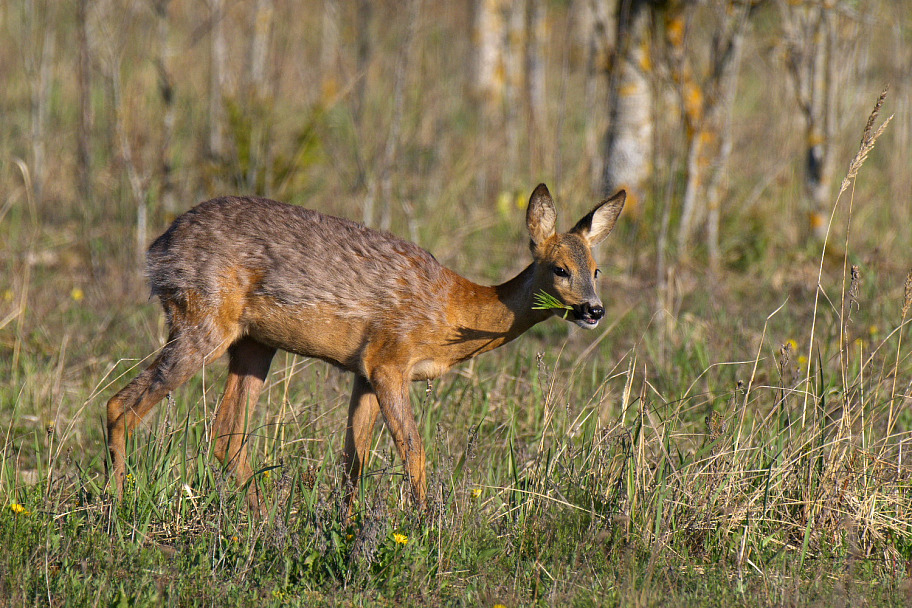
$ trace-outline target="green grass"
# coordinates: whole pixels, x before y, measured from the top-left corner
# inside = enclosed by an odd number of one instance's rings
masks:
[[[638,349],[619,361],[596,356],[573,365],[562,350],[532,358],[522,347],[480,361],[470,374],[451,376],[412,394],[429,453],[430,509],[418,514],[405,502],[400,465],[382,433],[352,525],[343,527],[339,452],[346,378],[319,365],[290,359],[275,372],[264,400],[272,404],[253,434],[258,473],[273,506],[265,522],[248,520],[241,495],[209,457],[204,405],[223,370],[206,371],[206,395],[198,378],[131,440],[130,477],[123,501],[115,503],[104,493],[100,444],[94,454],[59,453],[59,446],[71,443],[64,429],[12,430],[4,454],[33,453],[35,480],[17,481],[21,466],[7,460],[1,469],[8,500],[0,516],[4,594],[14,603],[88,603],[262,605],[414,604],[503,605],[774,605],[831,601],[834,596],[881,606],[906,601],[905,564],[910,557],[909,519],[912,491],[907,473],[895,466],[896,445],[885,440],[883,428],[893,406],[890,391],[896,332],[869,363],[850,358],[847,387],[839,380],[837,360],[815,362],[806,411],[803,392],[751,382],[736,388],[712,367],[703,370],[707,385],[698,389],[642,372]],[[683,345],[670,351],[671,365],[693,380],[706,354]],[[754,361],[735,365],[741,378],[758,377],[753,368],[777,368],[776,361]],[[286,398],[297,411],[277,420],[277,400]],[[660,393],[654,381],[678,386]],[[28,513],[13,513],[11,503],[22,504]]]

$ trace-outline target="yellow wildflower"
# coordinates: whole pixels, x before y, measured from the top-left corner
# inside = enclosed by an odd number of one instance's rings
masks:
[[[499,603],[493,606],[493,608],[508,608],[504,605]]]
[[[515,197],[515,205],[517,209],[522,210],[526,208],[528,200],[523,191],[517,191]]]
[[[800,355],[797,359],[799,365],[806,365],[808,361],[807,357],[803,355]]]
[[[481,496],[482,492],[482,488],[473,488],[471,491],[471,496],[473,499],[477,499]]]
[[[84,298],[84,293],[82,289],[76,287],[71,290],[70,295],[73,301],[78,302],[82,301]]]
[[[400,544],[404,545],[408,542],[408,538],[406,535],[399,533],[394,533],[393,535],[393,539],[396,544]]]
[[[11,503],[9,506],[10,510],[17,515],[30,515],[30,512],[22,505],[18,503]]]
[[[792,351],[793,352],[797,352],[798,345],[795,339],[790,339],[786,341],[786,345],[790,346]]]
[[[3,300],[8,302],[13,300],[14,294],[12,290],[11,289],[7,289],[3,291]]]
[[[868,330],[870,335],[874,336],[875,335],[879,333],[879,327],[876,325],[871,325]]]
[[[498,196],[496,204],[496,207],[501,216],[505,217],[509,217],[511,213],[512,193],[507,191],[503,191]]]

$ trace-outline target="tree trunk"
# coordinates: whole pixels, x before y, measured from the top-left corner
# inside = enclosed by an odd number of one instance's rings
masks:
[[[339,83],[338,79],[339,69],[340,6],[338,0],[323,0],[322,32],[320,61],[322,98],[327,102],[336,96],[339,90]]]
[[[363,118],[369,67],[370,67],[372,51],[370,33],[370,29],[372,17],[372,5],[370,0],[358,0],[357,7],[356,52],[356,77],[352,99],[352,114],[355,131],[360,137],[363,133]],[[359,190],[366,185],[369,193],[371,187],[368,183],[368,173],[363,146],[357,146],[355,150],[355,158],[358,172],[355,180],[354,189]],[[373,202],[369,210],[365,204],[364,215],[373,217]]]
[[[475,0],[475,26],[476,52],[473,91],[482,102],[486,115],[490,116],[500,111],[503,103],[505,92],[506,64],[504,41],[509,3],[504,0]]]
[[[702,195],[704,175],[709,163],[709,148],[715,135],[709,128],[705,119],[707,102],[703,84],[698,82],[686,52],[687,28],[696,5],[684,2],[676,2],[672,8],[672,15],[666,28],[666,39],[669,48],[672,76],[680,102],[687,145],[687,158],[685,168],[685,185],[676,241],[679,256],[685,254],[689,246],[694,224],[702,211],[699,204],[703,200]]]
[[[165,221],[169,224],[177,215],[175,187],[173,182],[171,145],[176,118],[174,84],[168,65],[172,53],[169,40],[170,26],[168,15],[168,7],[171,0],[155,0],[155,10],[158,21],[158,57],[156,61],[159,75],[159,90],[163,106],[162,133],[159,151],[159,170],[160,198]]]
[[[717,269],[719,264],[718,232],[724,175],[731,150],[731,112],[750,3],[715,0],[709,4],[715,10],[717,19],[709,55],[710,61],[705,74],[697,77],[692,66],[691,58],[693,51],[688,54],[685,42],[687,25],[697,5],[684,2],[676,3],[666,31],[672,66],[672,80],[676,83],[683,116],[688,150],[685,187],[677,238],[678,256],[686,255],[691,244],[695,227],[705,221],[707,245],[711,266]]]
[[[807,117],[807,149],[805,173],[805,188],[812,205],[811,218],[810,222],[814,238],[820,242],[824,241],[826,228],[825,218],[832,205],[830,198],[832,177],[834,172],[833,153],[834,122],[836,100],[835,63],[832,56],[835,44],[835,35],[834,18],[830,11],[822,6],[818,8],[820,14],[814,36],[812,111]]]
[[[214,158],[222,158],[224,151],[224,113],[223,102],[226,56],[227,52],[224,31],[225,4],[224,0],[209,0],[211,26],[210,35],[210,69],[209,92],[209,123],[208,154]]]
[[[653,122],[653,94],[650,79],[651,61],[648,34],[651,11],[647,0],[619,0],[620,5],[617,17],[616,44],[609,81],[609,125],[604,140],[604,165],[602,173],[602,194],[607,196],[622,188],[627,189],[628,195],[625,214],[637,216],[639,203],[645,198],[652,171]]]
[[[246,103],[249,104],[248,110],[253,117],[251,128],[249,148],[249,161],[245,178],[248,188],[260,195],[269,195],[268,188],[271,180],[267,175],[271,164],[268,158],[270,147],[268,143],[271,135],[272,94],[267,69],[269,62],[271,41],[273,28],[274,0],[257,0],[254,9],[254,33],[250,40],[248,52],[248,71],[246,79]]]
[[[372,51],[370,33],[370,28],[372,17],[372,5],[370,0],[359,0],[357,11],[357,43],[356,66],[357,72],[354,99],[354,120],[356,127],[360,130],[365,100],[368,70],[370,64]]]
[[[248,83],[254,94],[263,97],[268,95],[267,89],[268,85],[267,68],[273,27],[274,9],[274,0],[256,0],[254,11],[254,32],[250,43],[249,60]]]
[[[527,96],[529,107],[530,125],[533,133],[539,134],[543,132],[547,114],[544,48],[546,44],[546,9],[543,0],[528,0],[528,18],[526,52],[526,72]]]
[[[721,268],[721,253],[719,243],[719,227],[721,215],[721,203],[727,187],[728,162],[731,154],[733,143],[732,133],[733,115],[733,105],[736,94],[744,41],[746,35],[748,6],[744,5],[739,13],[735,14],[730,37],[726,42],[717,38],[714,46],[713,61],[718,78],[716,89],[716,107],[712,113],[712,118],[717,127],[719,142],[719,149],[713,165],[713,171],[706,191],[707,211],[706,237],[710,266],[715,273]]]
[[[382,156],[380,160],[378,174],[368,189],[368,195],[364,207],[364,223],[372,226],[375,199],[379,196],[381,202],[379,227],[383,230],[389,230],[392,222],[392,200],[393,196],[392,175],[400,143],[402,120],[404,112],[405,90],[412,59],[415,39],[420,17],[421,0],[410,0],[408,6],[408,24],[405,37],[402,41],[396,61],[394,81],[392,118]]]
[[[78,189],[84,208],[91,208],[90,202],[92,197],[91,144],[91,72],[88,39],[88,31],[87,16],[89,0],[77,0],[76,7],[77,31],[77,78],[79,110],[77,114],[77,171]]]
[[[610,68],[609,51],[612,42],[609,38],[608,24],[610,20],[607,3],[600,0],[588,0],[578,3],[579,9],[576,19],[580,39],[585,42],[586,62],[586,70],[584,92],[584,103],[586,108],[602,107],[604,92],[600,90],[603,76]],[[585,150],[592,191],[601,193],[604,167],[602,162],[601,139],[605,131],[606,121],[604,115],[599,112],[591,112],[587,117],[585,128]]]
[[[509,6],[507,24],[502,42],[505,59],[505,82],[503,104],[503,113],[506,148],[506,176],[508,184],[512,184],[518,174],[518,164],[521,141],[520,124],[522,112],[524,85],[525,25],[526,4],[525,0],[514,0]]]
[[[824,4],[800,5],[779,1],[787,52],[787,65],[805,127],[805,142],[804,185],[808,222],[808,236],[821,243],[826,235],[828,211],[831,207],[830,188],[833,172],[832,140],[834,135],[836,95],[838,88],[836,81],[836,62],[833,57],[836,41],[834,9]]]
[[[50,18],[48,14],[49,8],[45,3],[34,0],[29,0],[23,8],[24,20],[24,31],[27,42],[23,51],[24,66],[30,88],[30,123],[32,191],[36,201],[42,200],[46,160],[46,143],[45,138],[49,112],[49,104],[51,80],[51,67],[54,61],[55,47],[54,30],[48,24]]]

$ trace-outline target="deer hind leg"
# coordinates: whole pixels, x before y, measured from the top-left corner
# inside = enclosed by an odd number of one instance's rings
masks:
[[[426,498],[425,453],[423,445],[411,406],[407,380],[401,372],[395,370],[377,369],[371,375],[371,383],[379,401],[380,410],[392,435],[399,454],[404,464],[411,488],[412,497],[419,506],[425,507]]]
[[[262,344],[247,336],[229,347],[229,373],[224,394],[217,410],[212,432],[215,456],[229,469],[233,471],[237,482],[241,487],[249,481],[246,498],[250,512],[263,514],[263,503],[257,484],[251,479],[253,472],[247,459],[247,440],[251,416],[268,373],[276,349]]]
[[[367,379],[356,373],[348,413],[348,420],[346,430],[345,446],[343,455],[344,463],[346,496],[344,510],[346,518],[351,517],[354,499],[358,493],[360,477],[367,462],[372,441],[373,431],[380,408],[377,397]]]
[[[118,498],[122,496],[126,465],[125,460],[126,439],[155,405],[190,378],[206,363],[220,356],[228,346],[213,335],[199,335],[200,332],[174,326],[167,342],[153,363],[110,399],[107,404],[108,445],[116,494]]]

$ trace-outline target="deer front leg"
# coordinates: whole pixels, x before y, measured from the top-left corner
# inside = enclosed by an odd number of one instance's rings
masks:
[[[378,400],[380,410],[391,433],[400,456],[404,464],[411,488],[413,498],[420,507],[425,507],[426,497],[425,453],[412,410],[409,395],[407,378],[398,370],[380,368],[371,373],[371,383]]]
[[[354,500],[358,493],[360,478],[368,459],[372,440],[373,431],[380,408],[376,395],[367,379],[361,375],[356,374],[348,412],[348,420],[346,430],[345,446],[343,454],[345,477],[345,500],[344,511],[346,519],[351,516]]]

